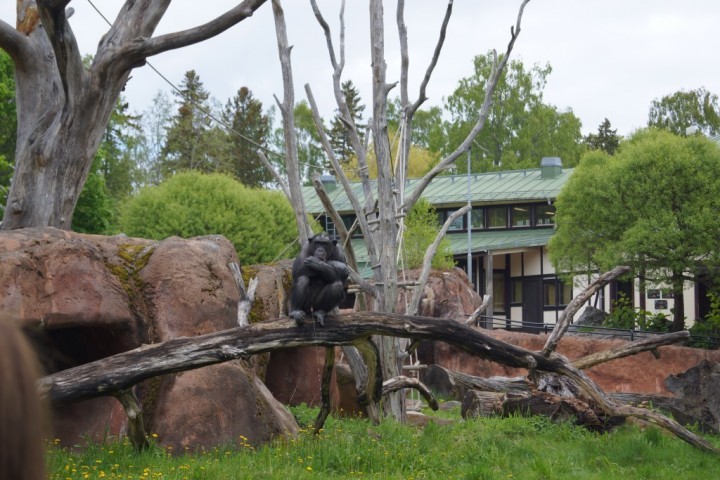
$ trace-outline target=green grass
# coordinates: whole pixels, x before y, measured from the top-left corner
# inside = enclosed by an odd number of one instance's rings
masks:
[[[127,441],[73,450],[50,446],[48,454],[50,479],[268,479],[329,478],[436,479],[628,479],[714,479],[720,471],[720,456],[704,453],[654,427],[623,426],[608,434],[595,434],[569,424],[554,424],[543,418],[486,418],[463,422],[456,413],[457,423],[442,426],[432,423],[422,428],[385,421],[381,426],[372,426],[367,420],[329,418],[324,431],[318,436],[313,436],[311,427],[305,428],[296,439],[281,441],[255,449],[239,438],[240,447],[216,448],[206,452],[173,456],[156,445],[143,453],[135,453]],[[302,425],[310,426],[317,410],[300,407],[291,409]],[[711,442],[720,446],[720,437],[709,437]]]

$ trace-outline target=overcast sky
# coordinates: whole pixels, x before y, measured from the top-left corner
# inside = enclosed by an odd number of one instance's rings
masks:
[[[584,135],[595,131],[606,116],[622,136],[646,124],[650,101],[679,90],[703,87],[720,94],[720,2],[713,0],[531,0],[525,11],[520,35],[512,56],[527,66],[549,63],[553,68],[545,90],[545,101],[561,110],[571,109],[582,121]],[[211,95],[223,103],[246,85],[266,108],[274,104],[273,94],[282,99],[282,86],[271,6],[269,0],[255,15],[217,37],[206,42],[151,58],[150,62],[171,81],[179,85],[186,70],[194,69]],[[515,23],[520,0],[455,0],[445,45],[428,90],[429,101],[423,106],[442,105],[443,98],[451,94],[460,79],[472,74],[472,58],[491,49],[505,51],[511,26]],[[326,119],[334,114],[330,65],[324,37],[307,0],[283,0],[292,53],[296,101],[305,99],[304,84],[309,83]],[[414,99],[436,42],[446,4],[446,0],[406,0],[405,19],[409,32],[411,95]],[[360,90],[363,103],[370,105],[369,25],[366,0],[346,0],[346,65],[343,78],[352,80]],[[159,25],[156,35],[195,26],[210,19],[238,2],[223,0],[175,0]],[[99,39],[108,26],[87,0],[73,0],[69,5],[76,10],[70,21],[83,53],[94,53]],[[157,90],[171,91],[169,86],[147,66],[135,70],[124,92],[133,112],[147,110]],[[395,23],[395,2],[385,2],[388,83],[399,80],[398,44]],[[339,0],[319,0],[319,5],[332,28],[337,48]],[[118,0],[94,0],[95,4],[112,22],[123,2]],[[0,7],[0,19],[15,25],[15,1],[5,0]]]

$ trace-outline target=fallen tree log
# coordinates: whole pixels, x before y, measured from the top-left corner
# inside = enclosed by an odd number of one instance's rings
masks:
[[[328,317],[324,327],[297,326],[294,321],[286,318],[267,321],[191,338],[178,338],[159,344],[146,346],[49,375],[38,382],[39,389],[55,404],[108,395],[116,395],[141,381],[157,376],[224,362],[282,348],[310,346],[367,345],[371,335],[381,335],[405,338],[444,341],[474,355],[513,367],[529,369],[531,379],[544,372],[553,372],[567,377],[582,391],[584,399],[593,403],[606,415],[635,416],[662,426],[689,443],[699,448],[716,453],[720,451],[709,442],[662,415],[629,406],[618,406],[589,378],[560,355],[549,352],[543,354],[505,343],[457,322],[440,319],[371,312],[360,312]],[[378,395],[382,387],[377,385],[368,385],[368,393]]]

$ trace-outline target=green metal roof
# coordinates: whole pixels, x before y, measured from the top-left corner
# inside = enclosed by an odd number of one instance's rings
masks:
[[[572,173],[572,169],[565,169],[555,178],[541,178],[541,168],[534,169],[462,175],[438,176],[434,178],[424,191],[422,197],[428,199],[434,206],[466,204],[468,199],[468,179],[470,184],[470,199],[473,204],[490,204],[552,199],[556,198],[564,184]],[[330,188],[326,185],[331,200],[338,212],[342,213],[354,211],[340,183]],[[312,186],[302,188],[307,210],[311,214],[317,214],[325,211]],[[361,184],[355,181],[350,186],[362,205],[364,200]],[[406,186],[406,195],[410,194],[419,183],[421,179],[408,179]]]
[[[471,237],[471,252],[482,252],[513,249],[547,245],[550,238],[554,232],[554,228],[537,228],[533,229],[517,229],[497,231],[488,231],[472,232]],[[454,255],[458,255],[467,252],[468,240],[468,235],[466,231],[462,233],[454,233],[447,235],[451,244],[451,249]]]

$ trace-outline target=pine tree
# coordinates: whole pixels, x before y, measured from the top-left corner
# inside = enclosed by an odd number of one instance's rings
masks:
[[[249,187],[258,187],[273,180],[272,175],[261,162],[257,150],[267,145],[271,131],[270,117],[263,113],[262,103],[254,97],[251,91],[246,87],[241,87],[233,98],[227,102],[223,115],[224,122],[232,127],[229,137],[229,146],[226,154],[233,174],[240,182]]]
[[[611,123],[606,117],[598,128],[598,134],[590,134],[584,137],[584,143],[592,150],[601,150],[605,152],[609,155],[613,155],[619,146],[620,138],[617,134],[617,129],[611,129]]]
[[[174,92],[178,109],[167,132],[166,142],[163,150],[162,173],[166,176],[188,169],[206,172],[211,172],[219,170],[219,157],[221,148],[212,140],[213,132],[211,120],[203,111],[210,111],[209,93],[205,89],[199,77],[193,69],[185,73],[179,92]]]
[[[331,122],[331,128],[329,133],[331,145],[335,154],[340,162],[344,164],[348,162],[354,153],[347,130],[345,123],[341,120],[341,116],[338,112]],[[365,106],[361,104],[361,100],[357,89],[350,79],[341,85],[341,91],[360,136],[364,137],[364,130],[361,124],[362,120],[362,116]]]

